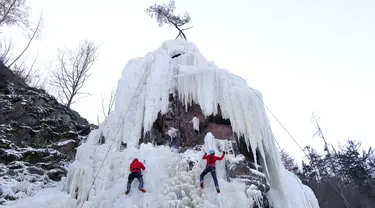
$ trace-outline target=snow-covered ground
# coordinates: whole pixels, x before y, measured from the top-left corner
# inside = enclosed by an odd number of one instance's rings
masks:
[[[62,181],[62,191],[55,189],[44,198],[42,193],[34,197],[20,200],[8,207],[74,207],[78,205],[86,208],[105,207],[129,207],[136,208],[151,207],[155,208],[184,207],[225,208],[250,207],[259,196],[257,192],[239,182],[226,182],[224,161],[217,161],[217,171],[222,193],[216,194],[210,174],[206,176],[206,188],[202,191],[199,187],[199,175],[205,164],[201,159],[203,152],[188,151],[182,154],[175,153],[168,147],[162,146],[154,147],[150,144],[138,146],[141,135],[150,130],[160,111],[163,115],[168,112],[169,94],[177,91],[180,99],[187,106],[193,103],[199,104],[205,117],[217,112],[217,104],[220,104],[222,116],[230,120],[234,132],[245,137],[246,145],[255,153],[257,149],[260,154],[260,161],[271,187],[268,197],[275,208],[319,208],[318,203],[311,189],[301,184],[298,179],[283,167],[263,104],[255,92],[261,96],[260,92],[252,90],[244,79],[216,66],[204,58],[194,44],[181,40],[165,41],[160,48],[144,57],[130,60],[126,66],[118,83],[115,109],[98,129],[91,132],[86,143],[78,147],[76,159],[70,167],[66,180]],[[147,169],[144,174],[145,188],[149,191],[144,194],[134,188],[128,197],[124,193],[130,163],[135,156],[144,161]],[[207,134],[204,147],[206,151],[215,146],[215,141],[211,134]],[[188,167],[188,158],[198,161],[191,171]],[[122,151],[122,143],[127,144],[127,148]],[[102,134],[105,138],[105,143],[100,142]],[[182,54],[176,58],[170,58],[177,54]],[[133,182],[133,187],[137,187],[137,182]],[[95,177],[95,183],[90,188]],[[52,192],[57,194],[54,198]]]

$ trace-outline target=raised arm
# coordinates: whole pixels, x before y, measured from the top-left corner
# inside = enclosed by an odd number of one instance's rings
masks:
[[[140,163],[142,169],[145,170],[145,165],[144,167],[143,163]]]
[[[221,157],[217,157],[216,156],[217,160],[222,160],[224,157],[225,153],[224,151]]]

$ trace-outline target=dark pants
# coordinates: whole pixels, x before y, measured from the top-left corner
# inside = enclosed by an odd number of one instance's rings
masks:
[[[128,192],[130,190],[132,181],[136,178],[138,179],[139,183],[139,187],[138,187],[139,189],[143,188],[143,180],[141,172],[134,172],[130,173],[128,177],[127,188]]]
[[[201,174],[200,177],[200,182],[203,182],[204,181],[204,177],[207,173],[211,173],[212,176],[215,184],[215,187],[219,187],[217,178],[216,173],[216,168],[213,166],[208,166],[208,168],[207,166]]]

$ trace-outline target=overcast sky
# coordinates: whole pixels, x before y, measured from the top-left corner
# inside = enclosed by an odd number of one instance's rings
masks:
[[[176,0],[177,12],[190,12],[193,28],[185,32],[189,41],[195,43],[204,56],[210,61],[214,61],[217,65],[245,78],[251,86],[262,91],[266,104],[302,146],[310,144],[322,150],[322,141],[312,138],[314,127],[310,120],[312,112],[316,111],[320,117],[321,126],[328,141],[334,144],[345,141],[349,137],[375,147],[375,22],[375,0],[317,0],[313,1],[291,0],[281,1],[229,0]],[[33,10],[34,20],[41,11],[44,15],[44,29],[41,37],[33,43],[26,57],[31,61],[39,51],[38,68],[43,71],[50,61],[54,59],[58,48],[77,46],[81,40],[88,39],[96,41],[100,46],[99,59],[93,67],[93,74],[83,91],[95,94],[91,97],[83,99],[72,107],[91,122],[96,122],[96,117],[101,107],[100,98],[102,93],[107,93],[116,85],[122,70],[129,59],[143,56],[159,47],[164,40],[176,38],[177,32],[172,28],[158,27],[154,19],[150,19],[143,11],[151,4],[164,1],[141,0],[136,1],[124,0],[40,0],[29,3]],[[269,113],[273,130],[280,145],[298,159],[304,155]],[[25,42],[16,29],[6,33],[21,47]]]

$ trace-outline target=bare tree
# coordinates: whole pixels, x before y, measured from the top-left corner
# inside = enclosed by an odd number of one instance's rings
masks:
[[[29,22],[28,17],[29,19],[30,9],[25,5],[26,0],[0,0],[0,27],[7,25],[9,25],[7,26],[15,25],[23,27],[27,27],[29,26]]]
[[[98,46],[95,45],[93,41],[87,41],[87,40],[80,44],[78,50],[74,51],[66,49],[59,51],[58,56],[58,67],[51,71],[51,78],[50,83],[56,88],[63,103],[68,107],[77,102],[76,96],[81,94],[89,94],[81,92],[83,86],[91,75],[90,70],[93,64],[96,60],[98,55]]]
[[[187,12],[182,16],[175,15],[174,13],[175,7],[176,9],[174,0],[170,0],[169,4],[167,5],[163,4],[161,5],[155,4],[147,8],[145,12],[152,18],[155,16],[157,22],[160,27],[164,25],[165,24],[175,27],[179,32],[179,33],[175,39],[179,37],[183,38],[183,39],[187,40],[186,36],[183,31],[191,28],[191,27],[183,29],[179,28],[182,26],[190,22],[191,20],[190,16]]]

